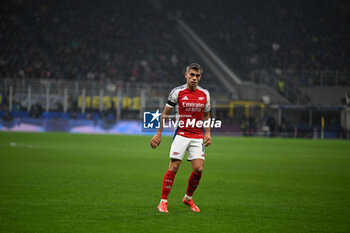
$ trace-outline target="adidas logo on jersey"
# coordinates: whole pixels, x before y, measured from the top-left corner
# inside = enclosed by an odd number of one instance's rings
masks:
[[[185,96],[181,99],[184,100],[188,100],[188,98],[189,97]]]

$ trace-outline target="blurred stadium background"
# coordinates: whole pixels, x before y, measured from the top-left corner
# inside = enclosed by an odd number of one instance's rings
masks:
[[[142,134],[140,126],[144,109],[162,109],[169,92],[173,87],[184,83],[184,67],[191,62],[201,63],[205,70],[200,85],[209,90],[212,97],[212,115],[224,122],[224,127],[215,133],[225,135],[256,135],[316,138],[348,138],[350,127],[349,95],[350,91],[350,37],[349,2],[344,0],[328,1],[295,1],[291,2],[271,1],[207,1],[160,1],[156,0],[142,1],[27,1],[17,0],[3,2],[1,6],[0,103],[1,131],[51,131]]]

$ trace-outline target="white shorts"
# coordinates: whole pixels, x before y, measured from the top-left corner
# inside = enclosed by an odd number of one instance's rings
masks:
[[[191,161],[194,159],[200,159],[205,160],[205,152],[204,150],[203,139],[196,139],[184,137],[180,135],[175,135],[175,136],[172,143],[170,151],[170,158],[173,159],[183,160],[186,151],[188,152],[188,156],[187,161]]]

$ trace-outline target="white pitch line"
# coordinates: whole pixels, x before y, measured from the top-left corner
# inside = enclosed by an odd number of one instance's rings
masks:
[[[33,145],[29,144],[29,145],[14,143],[16,142],[11,142],[10,145],[12,147],[16,147],[31,148],[41,148],[41,146],[35,145]]]

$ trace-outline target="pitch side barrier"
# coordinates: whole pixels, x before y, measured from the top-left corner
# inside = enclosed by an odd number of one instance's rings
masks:
[[[221,126],[211,128],[213,135],[242,136],[283,137],[296,138],[312,138],[316,139],[329,138],[349,138],[350,108],[345,106],[302,106],[280,105],[269,105],[262,102],[246,101],[232,101],[228,104],[217,104],[211,108],[211,117],[221,121]],[[58,131],[76,133],[102,133],[153,134],[154,130],[144,130],[143,116],[140,117],[140,112],[154,111],[158,109],[163,110],[158,106],[143,108],[139,110],[125,109],[121,111],[121,117],[117,119],[117,111],[114,109],[108,109],[101,112],[94,110],[84,113],[78,111],[66,112],[50,112],[40,111],[33,108],[29,111],[0,111],[0,131],[24,131],[37,132]],[[164,128],[164,133],[169,135],[173,134],[175,128],[174,124],[169,123],[169,127]]]

